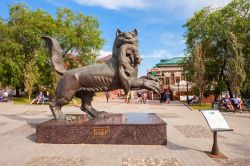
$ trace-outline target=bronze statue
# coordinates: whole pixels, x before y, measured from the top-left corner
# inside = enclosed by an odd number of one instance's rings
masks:
[[[137,78],[138,66],[141,60],[140,56],[138,52],[138,47],[137,30],[130,32],[122,32],[118,29],[116,33],[116,38],[114,42],[113,49],[112,58],[105,63],[101,64],[97,64],[86,66],[80,68],[72,69],[67,71],[64,67],[62,57],[61,48],[58,42],[53,38],[47,36],[42,38],[48,43],[49,49],[52,59],[52,63],[56,71],[62,76],[58,83],[55,93],[55,98],[50,104],[50,108],[53,114],[56,119],[62,121],[66,119],[65,115],[61,112],[61,107],[67,104],[71,101],[74,96],[81,98],[81,110],[93,117],[104,117],[109,115],[103,111],[98,111],[93,108],[91,104],[93,97],[95,92],[108,91],[119,89],[124,89],[126,95],[130,90],[137,89],[147,89],[159,93],[159,86],[158,82],[154,78],[145,76],[143,77]]]

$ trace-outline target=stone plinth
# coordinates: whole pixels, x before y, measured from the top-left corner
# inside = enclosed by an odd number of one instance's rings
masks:
[[[166,122],[160,119],[156,114],[152,113],[127,113],[125,114],[112,114],[107,118],[103,119],[93,118],[88,118],[87,115],[76,115],[80,116],[78,121],[72,122],[59,122],[53,119],[48,121],[41,124],[36,127],[36,131],[37,143],[69,144],[78,144],[82,143],[89,144],[130,144],[157,145],[166,144]]]

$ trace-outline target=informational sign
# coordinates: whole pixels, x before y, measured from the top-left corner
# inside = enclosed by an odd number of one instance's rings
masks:
[[[203,115],[205,118],[209,126],[211,131],[232,131],[232,130],[223,116],[218,110],[200,110]]]
[[[151,68],[147,70],[147,73],[153,75],[161,75],[161,72],[159,68]]]

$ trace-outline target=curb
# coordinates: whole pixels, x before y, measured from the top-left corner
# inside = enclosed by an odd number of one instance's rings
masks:
[[[193,110],[188,104],[184,103],[183,103],[189,110],[193,111]]]

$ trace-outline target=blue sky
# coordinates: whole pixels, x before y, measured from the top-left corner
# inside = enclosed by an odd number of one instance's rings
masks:
[[[75,12],[81,12],[87,15],[91,15],[96,17],[100,23],[100,28],[102,32],[102,36],[106,41],[102,51],[99,53],[103,56],[111,52],[116,30],[118,28],[123,31],[131,31],[136,28],[138,30],[139,40],[139,51],[143,59],[143,60],[139,68],[139,75],[146,75],[147,68],[151,68],[162,59],[170,58],[178,56],[184,56],[185,43],[183,37],[186,30],[181,26],[194,14],[194,12],[206,6],[210,6],[214,8],[221,7],[230,2],[230,0],[59,0],[24,0],[20,1],[16,0],[0,0],[0,17],[7,18],[8,16],[8,5],[19,2],[24,2],[32,9],[40,8],[55,16],[56,7],[66,7]]]

